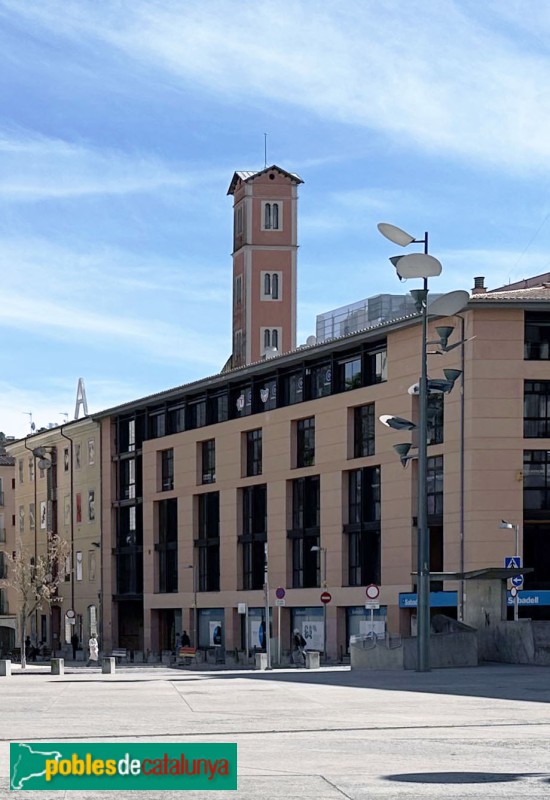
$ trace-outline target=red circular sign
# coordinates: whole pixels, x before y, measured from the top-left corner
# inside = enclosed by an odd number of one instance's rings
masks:
[[[323,604],[327,604],[331,602],[332,597],[330,593],[327,591],[325,591],[321,594],[320,599]]]
[[[371,584],[366,587],[365,591],[366,595],[369,600],[374,600],[379,597],[380,591],[379,587],[375,584]]]

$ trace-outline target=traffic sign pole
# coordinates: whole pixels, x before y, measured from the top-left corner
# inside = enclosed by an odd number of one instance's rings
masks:
[[[277,662],[280,667],[281,661],[281,605],[277,605],[278,628],[278,632],[277,653]]]

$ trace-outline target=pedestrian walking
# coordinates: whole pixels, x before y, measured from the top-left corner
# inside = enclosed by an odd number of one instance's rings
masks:
[[[92,633],[89,640],[88,646],[89,652],[89,656],[87,666],[93,665],[97,666],[99,657],[99,648],[98,641],[95,634]]]
[[[296,665],[301,666],[305,664],[306,659],[305,652],[305,648],[307,643],[305,639],[298,629],[295,629],[293,635],[293,660]]]
[[[190,647],[191,645],[191,641],[187,631],[184,630],[181,636],[181,647]]]
[[[79,638],[75,631],[71,637],[71,642],[73,654],[73,660],[76,660],[76,655],[79,643]]]

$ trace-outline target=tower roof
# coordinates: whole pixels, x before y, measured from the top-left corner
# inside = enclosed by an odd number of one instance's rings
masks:
[[[239,181],[245,182],[250,182],[262,175],[266,173],[275,171],[291,180],[291,181],[297,185],[303,183],[303,181],[297,174],[289,172],[275,165],[273,165],[258,171],[236,171],[233,176],[227,194],[230,195],[234,194]]]

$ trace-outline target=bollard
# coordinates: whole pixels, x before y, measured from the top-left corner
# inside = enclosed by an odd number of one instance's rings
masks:
[[[11,676],[11,660],[0,660],[0,677],[4,676],[5,677]]]
[[[51,662],[51,674],[56,675],[64,675],[64,658],[52,658],[50,664]]]
[[[255,668],[259,670],[267,670],[267,653],[256,653],[255,658]]]
[[[306,651],[306,658],[305,669],[319,669],[320,665],[320,653],[317,651]]]
[[[102,660],[102,674],[114,674],[116,670],[116,661],[115,657],[104,657]]]

